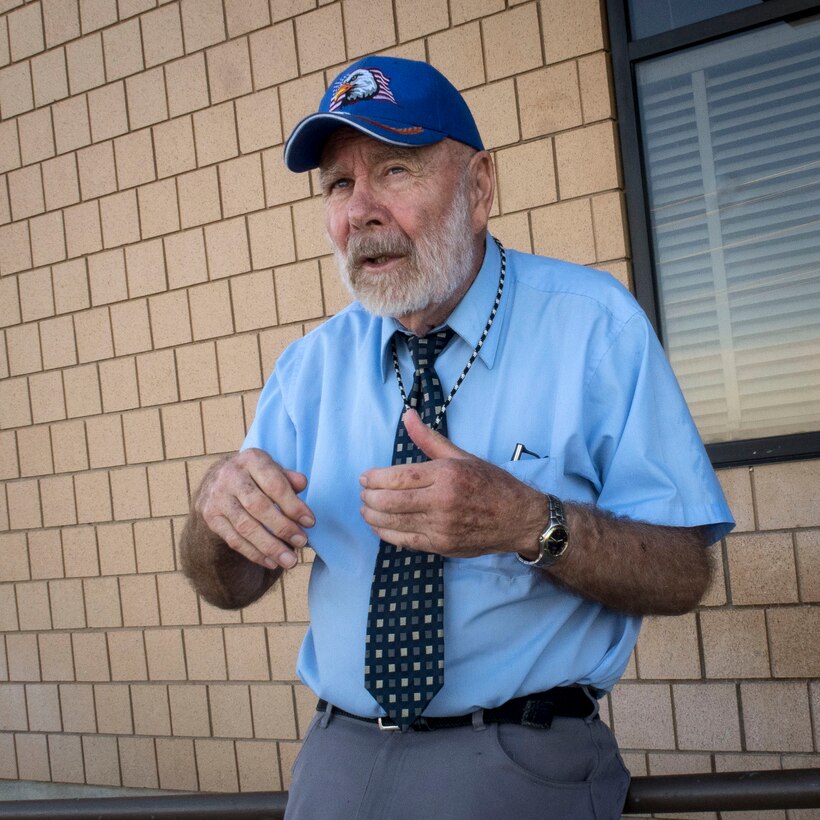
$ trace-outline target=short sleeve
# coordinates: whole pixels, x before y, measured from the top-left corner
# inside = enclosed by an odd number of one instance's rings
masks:
[[[602,482],[598,505],[616,514],[657,524],[688,527],[709,525],[712,542],[717,541],[732,529],[734,522],[720,486],[671,367],[650,324],[643,313],[636,313],[623,327],[592,373],[584,396],[584,427],[587,446]]]
[[[254,419],[240,449],[258,448],[265,451],[280,465],[289,469],[298,469],[296,462],[296,431],[292,420],[287,411],[283,390],[278,371],[275,370],[264,386],[257,405]]]

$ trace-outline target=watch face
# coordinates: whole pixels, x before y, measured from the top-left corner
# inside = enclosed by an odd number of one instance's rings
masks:
[[[551,529],[546,542],[547,551],[554,557],[560,556],[566,548],[568,540],[568,530],[559,524]]]

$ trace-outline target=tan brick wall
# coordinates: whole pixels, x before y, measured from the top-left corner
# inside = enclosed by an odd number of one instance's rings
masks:
[[[222,612],[200,601],[177,571],[176,545],[191,490],[216,456],[236,449],[253,415],[257,394],[282,348],[347,303],[323,234],[315,175],[291,175],[281,167],[283,137],[313,105],[343,63],[373,50],[432,61],[466,94],[499,171],[491,229],[508,245],[607,269],[628,285],[630,275],[605,29],[598,0],[45,0],[0,0],[0,575],[0,778],[202,790],[285,789],[314,698],[294,678],[294,661],[306,619],[307,564],[301,565],[264,599],[241,613]],[[725,470],[720,474],[739,527],[717,551],[716,581],[700,611],[677,619],[648,619],[629,670],[603,709],[635,774],[819,765],[820,722],[820,462]]]

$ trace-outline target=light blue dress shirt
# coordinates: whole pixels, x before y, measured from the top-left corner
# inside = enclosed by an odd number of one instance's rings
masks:
[[[478,358],[447,411],[449,437],[458,446],[563,499],[595,504],[615,514],[669,526],[710,525],[713,541],[733,528],[731,515],[671,369],[648,320],[631,295],[610,275],[569,263],[507,251],[507,281],[496,319]],[[390,340],[398,323],[370,315],[356,302],[284,351],[261,395],[254,422],[242,447],[261,447],[283,466],[305,473],[310,481],[303,497],[316,515],[316,526],[308,533],[315,556],[309,587],[310,623],[298,660],[298,675],[317,695],[354,714],[377,717],[382,711],[364,687],[364,645],[371,580],[379,539],[360,516],[359,477],[367,468],[389,466],[402,404],[391,358]],[[498,705],[516,696],[578,682],[609,691],[623,672],[639,632],[640,618],[603,608],[554,585],[545,571],[529,569],[510,554],[492,554],[445,561],[445,684],[424,713],[431,716],[455,715]],[[472,286],[448,320],[456,335],[435,363],[445,391],[456,381],[483,329],[495,298],[500,268],[500,252],[488,236],[484,262]],[[413,383],[411,359],[404,344],[398,347],[404,383]],[[517,442],[541,457],[511,462]]]

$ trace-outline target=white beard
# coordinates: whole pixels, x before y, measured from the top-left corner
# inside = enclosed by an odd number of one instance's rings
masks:
[[[348,238],[346,254],[334,246],[334,252],[341,277],[349,290],[371,314],[383,316],[401,317],[448,301],[471,273],[473,241],[470,211],[469,177],[465,174],[454,196],[450,210],[438,225],[433,225],[415,242],[397,229],[381,229],[353,234]],[[364,268],[357,260],[384,256],[405,256],[404,264],[390,273],[374,273]]]

